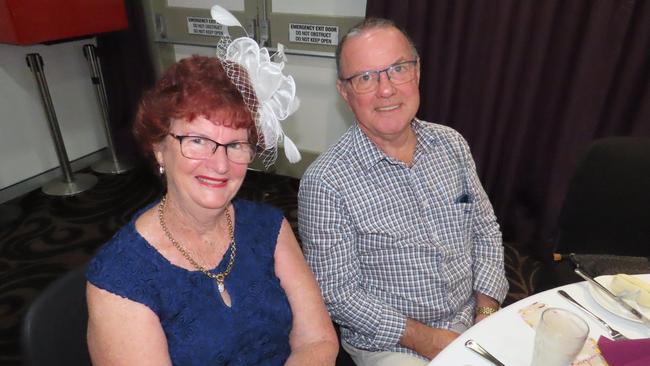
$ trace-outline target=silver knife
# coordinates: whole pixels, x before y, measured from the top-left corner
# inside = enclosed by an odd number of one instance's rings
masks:
[[[596,281],[579,268],[575,268],[575,273],[589,282],[595,286],[604,293],[611,298],[628,311],[647,326],[650,327],[650,320],[636,309],[630,305],[622,299],[614,294],[608,289],[598,282]]]

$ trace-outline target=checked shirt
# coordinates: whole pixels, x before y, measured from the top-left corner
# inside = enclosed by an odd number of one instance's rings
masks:
[[[303,176],[299,193],[299,229],[305,255],[318,281],[333,320],[340,325],[342,338],[354,347],[372,351],[414,352],[398,344],[408,317],[437,328],[465,329],[472,324],[475,304],[474,292],[478,291],[499,301],[504,299],[507,291],[501,234],[492,208],[478,178],[468,145],[459,133],[449,127],[417,120],[411,122],[418,141],[411,167],[386,155],[372,143],[355,123],[340,140],[317,159]]]

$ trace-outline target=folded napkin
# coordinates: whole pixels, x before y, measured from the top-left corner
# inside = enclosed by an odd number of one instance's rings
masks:
[[[610,366],[646,366],[650,365],[650,338],[620,340],[614,341],[602,336],[598,339],[598,345],[602,355]]]

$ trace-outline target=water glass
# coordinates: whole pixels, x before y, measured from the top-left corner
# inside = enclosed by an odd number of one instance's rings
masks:
[[[589,333],[589,328],[586,322],[578,316],[570,311],[558,308],[548,308],[542,314],[536,329],[533,356],[531,366],[569,366],[580,352],[584,345]]]

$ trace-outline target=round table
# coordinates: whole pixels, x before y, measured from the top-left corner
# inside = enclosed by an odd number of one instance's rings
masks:
[[[590,325],[590,337],[597,341],[600,335],[608,336],[607,330],[599,323],[558,294],[558,290],[562,289],[584,306],[629,338],[633,339],[650,337],[650,329],[639,322],[628,320],[610,312],[596,302],[592,297],[589,290],[589,285],[584,281],[548,290],[525,298],[504,308],[470,328],[461,335],[428,364],[428,366],[469,366],[492,365],[489,361],[485,360],[464,346],[465,342],[472,338],[507,366],[524,366],[529,365],[532,357],[534,330],[523,320],[518,311],[536,302],[543,303],[548,306],[568,309],[581,317]],[[643,275],[645,280],[650,279],[650,275]]]

